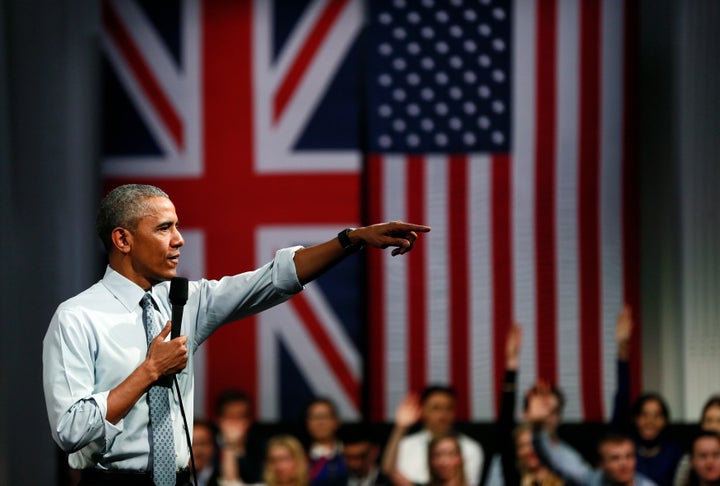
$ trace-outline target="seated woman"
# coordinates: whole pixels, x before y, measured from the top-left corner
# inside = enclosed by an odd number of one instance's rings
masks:
[[[429,482],[425,486],[468,486],[465,476],[463,458],[458,437],[451,432],[433,437],[428,444],[428,456]],[[386,446],[383,462],[383,471],[391,480],[395,486],[417,486],[397,471],[397,451],[400,434],[392,434]]]
[[[290,435],[279,435],[271,438],[268,443],[263,472],[264,485],[271,486],[307,486],[309,482],[308,473],[308,461],[303,447],[299,440]],[[244,485],[240,478],[238,464],[234,455],[224,454],[221,458],[221,477],[217,484],[221,486],[240,486]]]

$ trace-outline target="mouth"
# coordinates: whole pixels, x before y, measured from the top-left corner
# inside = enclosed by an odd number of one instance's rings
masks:
[[[178,253],[179,254],[169,256],[168,259],[170,261],[176,264],[180,262],[179,261],[180,254]]]

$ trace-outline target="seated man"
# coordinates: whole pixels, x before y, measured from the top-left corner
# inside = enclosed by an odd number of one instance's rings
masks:
[[[427,484],[429,480],[428,455],[428,444],[432,438],[451,432],[454,424],[455,404],[455,394],[453,389],[443,386],[434,385],[426,388],[421,394],[419,407],[415,407],[416,412],[408,417],[415,419],[407,423],[402,423],[397,420],[393,433],[398,437],[406,432],[410,425],[418,419],[422,421],[422,430],[404,437],[398,441],[396,465],[398,473],[414,484]],[[457,434],[461,449],[464,464],[465,476],[468,486],[475,486],[479,484],[483,463],[483,450],[478,442],[463,434]],[[406,410],[414,408],[406,406]],[[404,402],[409,402],[407,397]]]
[[[696,484],[700,486],[705,486],[720,485],[720,435],[709,431],[703,431],[694,439],[692,444],[690,461],[692,466],[691,480],[691,484]]]
[[[391,486],[391,482],[387,476],[379,471],[378,460],[380,453],[380,448],[378,443],[371,439],[366,424],[353,429],[347,428],[342,435],[343,443],[342,455],[344,460],[347,472],[347,478],[341,485],[346,486]]]
[[[543,426],[552,410],[551,394],[547,385],[539,384],[528,397],[527,419],[533,426],[533,444],[536,453],[542,462],[568,483],[579,486],[598,486],[609,485],[636,486],[655,486],[655,483],[636,471],[636,464],[635,446],[630,437],[616,433],[608,433],[598,442],[598,452],[600,459],[597,469],[593,469],[584,462],[571,455],[563,454],[562,451],[552,446],[550,437]]]

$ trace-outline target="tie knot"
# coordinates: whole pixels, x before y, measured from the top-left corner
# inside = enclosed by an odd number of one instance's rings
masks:
[[[140,303],[141,306],[144,310],[151,309],[153,305],[153,302],[151,297],[149,293],[145,293]]]

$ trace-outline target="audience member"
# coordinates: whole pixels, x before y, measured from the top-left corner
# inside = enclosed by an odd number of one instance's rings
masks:
[[[219,445],[223,454],[231,455],[235,458],[241,479],[245,484],[261,483],[262,470],[265,453],[266,441],[258,431],[254,421],[252,400],[247,394],[239,390],[229,389],[220,394],[216,401],[215,409],[219,431]]]
[[[391,463],[387,455],[383,460],[383,471],[390,476],[390,471],[414,484],[428,484],[430,477],[428,462],[428,445],[432,438],[447,434],[453,431],[455,398],[454,392],[451,388],[437,385],[426,388],[421,395],[420,399],[414,394],[409,395],[399,403],[396,413],[395,424],[389,441],[396,441],[395,451],[390,454],[394,458]],[[479,443],[463,434],[456,434],[463,460],[466,481],[471,486],[478,486],[482,469],[483,453]],[[422,429],[418,432],[405,436],[406,431],[420,419],[422,423]],[[386,444],[386,450],[391,447]]]
[[[345,463],[342,455],[343,445],[336,435],[340,426],[340,422],[336,408],[333,402],[325,398],[316,398],[307,406],[305,414],[305,425],[309,440],[307,451],[310,462],[309,480],[313,486],[322,486],[345,481],[347,474]]]
[[[426,459],[428,467],[428,481],[420,484],[410,480],[398,470],[398,447],[402,434],[394,430],[386,447],[385,456],[383,460],[383,468],[388,474],[395,486],[468,486],[459,437],[454,432],[450,431],[433,436],[428,443]],[[419,405],[411,402],[416,398],[408,397],[398,408],[396,423],[406,423],[411,416],[410,411]]]
[[[338,483],[343,486],[390,486],[390,479],[379,470],[378,461],[380,454],[380,445],[371,438],[367,424],[363,424],[353,429],[347,428],[342,436],[343,440],[343,457],[347,472],[347,480]]]
[[[705,486],[720,485],[720,435],[714,432],[708,431],[702,431],[692,443],[691,452],[691,458],[692,472],[689,485],[693,486]]]
[[[657,484],[636,470],[637,465],[634,442],[628,436],[617,433],[609,433],[600,440],[598,446],[599,464],[597,469],[593,469],[583,461],[574,461],[571,456],[559,455],[556,449],[552,447],[549,435],[543,428],[545,421],[551,413],[552,405],[548,385],[540,383],[535,388],[528,396],[528,404],[527,417],[528,421],[533,424],[533,446],[538,457],[546,465],[569,484],[580,486],[600,486],[609,484],[623,486],[647,486]]]
[[[681,447],[667,437],[667,425],[670,419],[669,410],[663,398],[655,393],[646,393],[637,398],[630,408],[629,362],[630,358],[629,344],[633,327],[631,308],[626,305],[619,314],[616,335],[618,346],[617,377],[617,389],[613,414],[612,426],[630,435],[635,443],[637,459],[637,469],[661,486],[670,486],[675,476],[675,471],[682,454]]]
[[[264,469],[264,479],[266,486],[307,486],[309,482],[309,466],[305,451],[299,440],[293,436],[289,435],[279,435],[269,439]]]
[[[218,446],[217,445],[215,428],[211,422],[197,418],[194,420],[193,433],[192,450],[197,476],[197,486],[218,486],[218,479],[219,475],[217,465]]]
[[[700,427],[702,431],[709,431],[720,435],[720,395],[714,395],[707,400],[703,407],[701,415]],[[674,482],[674,486],[687,486],[689,482],[691,467],[689,454],[685,454],[680,461],[677,468]]]

